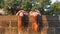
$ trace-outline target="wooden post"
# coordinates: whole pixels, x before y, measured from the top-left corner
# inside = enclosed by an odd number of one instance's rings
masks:
[[[33,31],[37,32],[38,31],[37,16],[39,14],[40,15],[39,11],[34,12],[32,11],[29,13],[29,22],[30,22],[30,24],[32,24],[30,25],[32,28]],[[32,26],[31,25],[32,25]]]
[[[22,28],[22,21],[23,13],[22,15],[23,11],[24,10],[19,10],[21,11],[17,12],[16,16],[18,16],[18,34],[21,34]]]
[[[18,17],[18,34],[22,34],[23,22],[24,15],[28,16],[28,13],[23,10],[21,10],[16,14]],[[24,21],[24,23],[25,23],[25,22]],[[28,26],[28,25],[27,24],[27,26]]]
[[[18,16],[18,34],[21,34],[22,28],[22,17],[20,16]]]
[[[48,27],[48,23],[47,19],[45,15],[42,15],[42,17],[43,27],[41,31],[41,34],[47,34]]]

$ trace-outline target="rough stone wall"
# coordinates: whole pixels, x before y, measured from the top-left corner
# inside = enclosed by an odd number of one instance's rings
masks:
[[[59,33],[60,29],[60,16],[46,16],[48,20],[49,28],[48,30],[48,34],[59,34],[60,32]]]
[[[15,16],[0,16],[0,34],[18,34],[17,27],[17,17]]]
[[[18,34],[17,28],[18,30],[17,25],[17,16],[0,16],[0,34]],[[49,28],[47,33],[50,34],[60,34],[60,16],[46,16],[48,21]],[[29,30],[28,28],[27,30]],[[24,31],[23,30],[23,32],[24,32]],[[25,33],[26,33],[26,32],[25,31]],[[27,34],[28,34],[28,33],[27,32]]]

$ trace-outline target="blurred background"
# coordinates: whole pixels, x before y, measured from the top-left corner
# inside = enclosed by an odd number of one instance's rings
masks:
[[[28,12],[32,10],[36,9],[40,10],[42,14],[46,15],[50,15],[54,14],[59,15],[60,13],[60,0],[0,0],[0,15],[15,15],[20,9],[21,8]]]
[[[17,15],[16,14],[20,9],[21,8],[26,11],[29,12],[32,10],[37,9],[44,15],[51,15],[55,14],[56,15],[60,15],[60,0],[0,0],[0,34],[17,34],[18,33],[17,28],[18,30],[17,25],[17,20],[18,20],[17,16],[13,16],[13,15]],[[47,33],[50,34],[59,34],[60,32],[60,16],[46,16],[46,19],[47,19],[49,28]],[[32,33],[29,31],[29,27],[26,31],[26,32],[23,31],[23,33],[25,33],[29,32]],[[25,30],[25,29],[26,28],[22,29]],[[9,16],[10,14],[11,16]],[[33,33],[35,34],[35,32]],[[7,16],[6,17],[6,15],[7,15]],[[40,33],[40,32],[39,31],[39,33]],[[45,20],[45,21],[46,21],[46,20]]]

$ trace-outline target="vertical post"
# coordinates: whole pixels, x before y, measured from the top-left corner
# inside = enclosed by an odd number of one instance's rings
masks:
[[[23,19],[22,21],[23,17],[22,19],[24,11],[25,10],[21,10],[16,14],[18,17],[18,34],[22,34],[22,27]]]
[[[22,24],[22,17],[20,16],[18,16],[18,34],[21,34]]]
[[[39,11],[37,9],[35,13],[35,11],[32,12],[32,10],[29,15],[29,21],[32,26],[31,26],[33,31],[37,32],[38,30],[37,18],[37,15],[40,15]]]
[[[22,22],[21,18],[22,20],[22,16],[20,16],[20,10],[19,13],[18,11],[16,15],[18,19],[18,25],[17,23],[18,27],[18,34],[21,34]]]
[[[48,23],[47,19],[45,15],[42,15],[42,17],[43,27],[41,31],[41,34],[47,34],[48,27]]]

